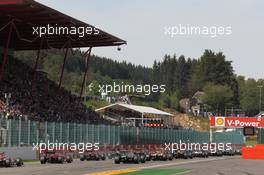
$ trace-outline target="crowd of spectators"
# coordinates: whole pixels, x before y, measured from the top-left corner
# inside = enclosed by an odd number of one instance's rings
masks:
[[[41,121],[69,122],[90,123],[96,123],[105,124],[109,122],[102,118],[96,113],[92,110],[88,108],[82,103],[78,97],[73,95],[68,91],[64,89],[59,87],[56,83],[48,79],[46,74],[42,72],[37,72],[37,75],[34,81],[33,80],[34,70],[29,66],[14,58],[9,58],[9,60],[5,74],[4,79],[0,83],[0,117],[18,118]],[[0,66],[2,61],[0,55]]]
[[[9,106],[4,102],[1,100],[0,101],[0,117],[13,118],[19,118],[23,116],[21,112],[19,111],[18,106]]]

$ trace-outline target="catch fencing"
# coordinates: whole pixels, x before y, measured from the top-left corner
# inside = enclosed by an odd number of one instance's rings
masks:
[[[131,145],[136,144],[154,144],[175,143],[179,143],[179,141],[193,143],[209,143],[210,137],[209,132],[199,132],[191,130],[182,130],[158,128],[150,128],[144,127],[140,128],[124,126],[98,125],[74,123],[50,122],[41,122],[26,120],[0,119],[0,145],[4,147],[31,146],[37,143],[45,143],[48,141],[55,143],[99,143],[102,145],[112,145],[127,144]],[[224,133],[213,133],[213,142],[217,142],[239,144],[243,144],[244,142],[243,134],[240,132],[228,132]]]
[[[240,129],[238,129],[238,130],[230,132],[223,132],[217,133],[213,133],[213,142],[218,143],[232,143],[233,147],[241,148],[241,146],[245,144],[245,138],[243,134],[243,131]]]

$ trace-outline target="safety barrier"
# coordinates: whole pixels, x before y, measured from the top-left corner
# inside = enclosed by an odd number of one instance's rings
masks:
[[[243,145],[245,143],[244,134],[243,136],[243,131],[241,130],[235,130],[237,131],[230,132],[226,132],[214,133],[213,136],[213,142],[218,143],[230,143],[239,145]]]
[[[150,128],[144,127],[140,128],[124,126],[97,125],[89,124],[72,123],[50,122],[39,122],[27,120],[0,119],[0,145],[9,147],[16,146],[32,146],[32,145],[40,142],[45,143],[48,141],[55,143],[99,143],[102,145],[113,145],[126,144],[130,145],[137,144],[154,144],[175,143],[179,143],[179,141],[193,143],[209,143],[209,132],[199,132],[191,130],[182,130],[159,128]],[[224,133],[213,133],[213,141],[216,142],[239,144],[244,144],[244,138],[242,132],[228,132]]]

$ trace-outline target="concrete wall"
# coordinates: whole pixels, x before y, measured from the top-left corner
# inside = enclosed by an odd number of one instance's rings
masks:
[[[32,150],[34,149],[31,147],[0,147],[0,152],[5,152],[6,154],[7,155],[11,157],[20,157],[24,160],[33,160],[37,159],[37,152]]]

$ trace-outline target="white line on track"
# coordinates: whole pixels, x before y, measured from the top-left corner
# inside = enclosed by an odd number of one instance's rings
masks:
[[[181,162],[178,162],[163,164],[148,166],[138,167],[135,169],[139,170],[143,169],[156,168],[162,167],[181,165],[194,163],[207,162],[222,160],[228,159],[226,158],[211,158],[213,159],[209,159],[201,160],[203,159],[197,160],[193,160]],[[176,173],[176,175],[183,174],[185,174],[191,172],[191,170],[188,170],[188,171]],[[90,175],[90,173],[86,174],[83,175]]]
[[[176,165],[181,165],[194,163],[207,162],[222,160],[226,159],[228,158],[216,158],[212,159],[198,160],[194,160],[182,162],[177,162],[164,164],[156,165],[142,167],[138,167],[138,169],[142,169],[155,168],[164,167]]]

